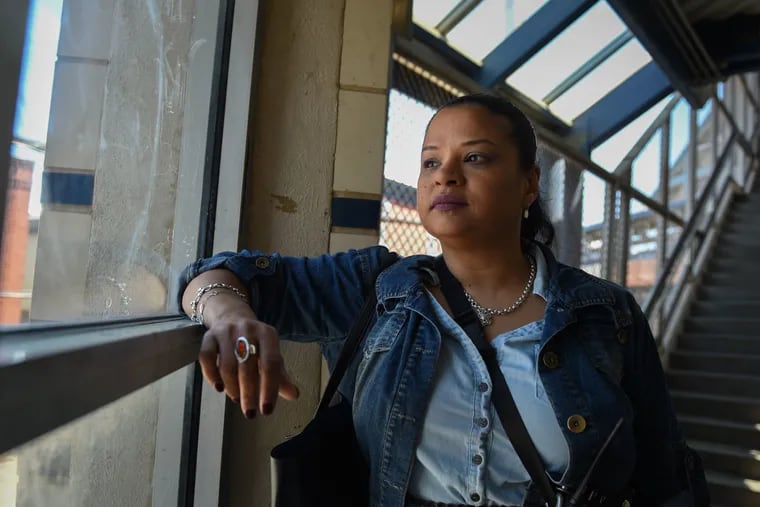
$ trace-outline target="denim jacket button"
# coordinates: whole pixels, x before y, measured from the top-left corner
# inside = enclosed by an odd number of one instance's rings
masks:
[[[556,369],[560,363],[558,354],[552,351],[548,351],[543,354],[542,361],[545,366],[550,369]]]
[[[567,421],[567,427],[571,432],[576,433],[581,433],[585,430],[587,425],[586,421],[584,417],[576,414],[569,417]]]
[[[259,257],[255,260],[255,264],[257,268],[262,269],[266,269],[270,266],[270,262],[268,258],[266,257]]]
[[[627,343],[629,338],[629,334],[627,329],[622,329],[618,332],[617,336],[618,342],[623,345]]]
[[[470,499],[474,502],[476,502],[480,501],[480,495],[477,493],[473,493],[470,495]]]

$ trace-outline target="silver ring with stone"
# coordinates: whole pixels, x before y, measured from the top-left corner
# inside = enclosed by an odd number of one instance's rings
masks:
[[[245,336],[241,336],[236,339],[234,350],[234,354],[238,362],[242,363],[248,360],[250,356],[256,355],[257,350],[255,345],[250,343]]]

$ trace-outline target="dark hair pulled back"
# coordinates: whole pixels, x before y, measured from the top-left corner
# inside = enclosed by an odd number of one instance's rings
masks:
[[[512,128],[510,133],[518,152],[519,167],[527,172],[536,164],[537,146],[535,132],[531,123],[522,111],[509,101],[497,95],[485,93],[477,93],[462,96],[454,99],[439,108],[438,112],[451,107],[467,105],[476,105],[484,108],[493,114],[505,117],[509,122]],[[522,220],[520,235],[524,242],[536,241],[548,246],[552,243],[555,235],[554,227],[543,210],[540,198],[536,198],[529,208],[529,217]]]

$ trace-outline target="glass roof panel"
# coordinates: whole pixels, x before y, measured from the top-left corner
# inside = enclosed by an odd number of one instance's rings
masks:
[[[494,48],[545,4],[549,0],[485,0],[449,32],[447,39],[450,45],[462,53],[475,61],[482,61]]]
[[[432,31],[448,13],[452,11],[459,2],[459,0],[414,0],[413,3],[412,13],[414,22]]]
[[[664,109],[673,97],[672,94],[659,102],[633,121],[629,122],[626,126],[599,146],[592,150],[591,155],[592,160],[609,171],[613,171],[653,122]]]
[[[508,78],[507,83],[537,102],[542,104],[542,99],[565,79],[595,55],[615,38],[625,32],[627,28],[606,2],[598,2],[583,15],[550,42]]]
[[[568,120],[574,119],[613,89],[647,64],[652,61],[651,56],[635,38],[624,46],[607,60],[599,65],[590,73],[564,94],[551,104],[550,109],[559,117]]]

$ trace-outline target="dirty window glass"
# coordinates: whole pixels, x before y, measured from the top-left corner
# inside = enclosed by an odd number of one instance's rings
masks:
[[[197,230],[178,230],[177,223],[188,216],[174,211],[181,202],[199,199],[208,126],[215,55],[219,1],[158,2],[154,0],[112,1],[31,0],[14,127],[0,274],[0,324],[133,316],[174,311],[174,298],[169,289],[180,267],[196,256]]]

